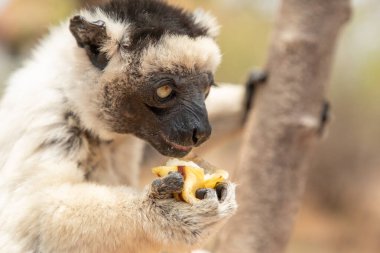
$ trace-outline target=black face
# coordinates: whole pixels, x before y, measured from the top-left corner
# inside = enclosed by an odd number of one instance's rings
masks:
[[[192,148],[199,145],[208,139],[211,133],[211,127],[209,123],[204,101],[208,94],[210,87],[213,83],[213,78],[211,74],[207,73],[202,73],[194,75],[189,75],[181,77],[169,74],[155,73],[145,80],[130,80],[127,88],[124,81],[120,81],[112,82],[104,85],[104,92],[103,116],[111,127],[113,131],[120,133],[131,133],[147,141],[163,155],[177,157],[182,157],[191,151]]]
[[[194,146],[198,146],[210,137],[211,130],[204,102],[214,78],[208,73],[177,75],[158,73],[151,74],[149,77],[139,74],[139,62],[141,54],[146,47],[158,43],[163,35],[179,35],[194,38],[207,36],[209,30],[196,22],[193,15],[179,8],[170,6],[164,1],[140,0],[113,0],[99,8],[111,17],[115,17],[118,21],[128,24],[129,44],[116,45],[129,53],[130,59],[134,59],[128,68],[129,73],[118,79],[100,81],[102,88],[99,94],[94,100],[101,103],[98,116],[105,121],[110,131],[121,133],[131,133],[149,142],[161,153],[168,156],[181,157],[187,154]],[[100,20],[87,20],[81,16],[75,16],[70,21],[70,30],[76,40],[79,47],[84,49],[94,67],[103,73],[107,72],[107,68],[110,61],[109,56],[102,50],[107,43],[111,39],[106,31],[108,24]],[[111,78],[109,74],[106,78]]]

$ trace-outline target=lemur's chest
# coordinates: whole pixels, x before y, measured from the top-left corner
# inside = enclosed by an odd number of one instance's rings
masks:
[[[109,142],[111,143],[103,143],[90,147],[88,152],[78,163],[78,167],[83,171],[85,180],[91,182],[95,182],[99,184],[110,185],[122,185],[135,186],[137,185],[138,175],[137,171],[139,166],[138,161],[129,160],[128,157],[133,156],[134,152],[130,153],[128,149],[125,149],[117,143]]]
[[[130,135],[124,135],[112,140],[102,140],[81,129],[79,120],[75,115],[71,114],[67,117],[67,128],[65,132],[69,135],[66,145],[59,144],[60,147],[68,147],[64,153],[69,159],[75,161],[79,169],[83,172],[84,180],[106,185],[121,185],[136,186],[138,182],[138,170],[142,152],[142,141]]]

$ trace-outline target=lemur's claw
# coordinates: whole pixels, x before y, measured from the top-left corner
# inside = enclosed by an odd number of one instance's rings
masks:
[[[201,200],[206,199],[213,198],[215,195],[215,190],[210,188],[201,188],[197,190],[195,194],[196,198],[201,199]]]
[[[322,110],[320,116],[320,125],[318,129],[318,134],[322,136],[325,131],[326,125],[330,120],[331,115],[330,117],[331,106],[328,100],[325,99],[322,105]]]
[[[254,70],[250,72],[248,79],[246,83],[246,90],[244,102],[244,106],[243,123],[247,120],[247,116],[253,105],[254,98],[257,87],[262,84],[266,82],[268,77],[268,72],[263,70]]]
[[[220,182],[222,183],[218,183],[215,189],[217,194],[218,200],[221,202],[223,202],[226,198],[228,191],[228,184],[225,182]]]

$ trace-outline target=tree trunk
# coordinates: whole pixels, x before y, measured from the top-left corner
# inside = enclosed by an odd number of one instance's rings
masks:
[[[333,54],[339,30],[349,17],[350,9],[348,0],[283,0],[279,12],[266,69],[269,75],[267,82],[260,87],[255,97],[254,110],[250,112],[246,128],[241,155],[241,161],[234,175],[238,185],[238,195],[239,211],[226,226],[216,246],[216,252],[231,253],[273,253],[284,252],[289,239],[295,215],[297,211],[306,179],[304,165],[318,134],[320,119],[327,83],[329,78]]]

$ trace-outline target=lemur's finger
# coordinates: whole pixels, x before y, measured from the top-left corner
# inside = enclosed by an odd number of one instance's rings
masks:
[[[205,198],[207,194],[208,189],[206,188],[200,188],[202,189],[197,189],[196,193],[195,194],[196,198],[200,199],[201,200],[205,199]]]
[[[326,125],[329,123],[331,116],[331,106],[328,100],[324,99],[326,100],[323,101],[322,108],[320,116],[320,125],[318,129],[318,134],[321,136],[323,136],[325,132]]]
[[[168,176],[154,180],[151,185],[150,193],[150,197],[162,199],[172,197],[173,193],[180,193],[182,190],[184,182],[184,180],[181,174],[177,172],[170,172]]]
[[[195,196],[199,199],[203,200],[204,199],[212,199],[217,198],[217,195],[215,190],[210,188],[201,188],[196,190]]]
[[[219,202],[223,202],[226,198],[228,190],[228,183],[224,182],[220,182],[222,183],[218,183],[215,189],[216,191]]]
[[[256,92],[259,85],[264,84],[267,80],[268,76],[268,72],[265,70],[253,70],[249,75],[248,79],[246,83],[246,92],[244,102],[244,107],[243,122],[245,122],[247,118],[249,112],[253,106],[254,99],[255,93]]]

